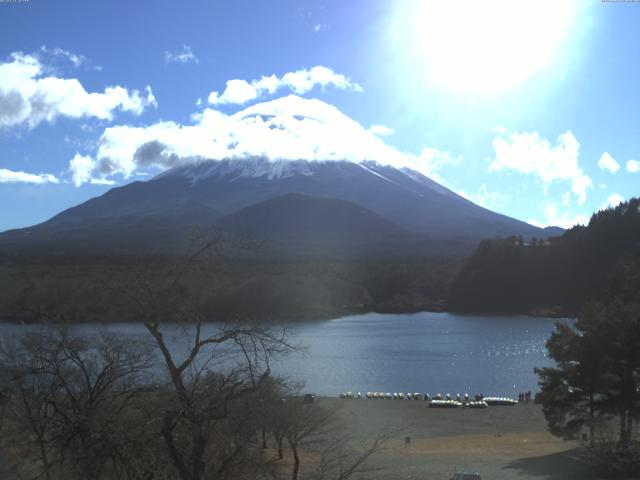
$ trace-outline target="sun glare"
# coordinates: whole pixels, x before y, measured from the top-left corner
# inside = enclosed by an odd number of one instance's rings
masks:
[[[566,45],[576,20],[578,6],[576,0],[547,0],[527,1],[505,0],[430,0],[415,2],[413,16],[416,54],[424,65],[429,79],[448,88],[465,92],[496,93],[515,87],[540,70],[550,65]]]

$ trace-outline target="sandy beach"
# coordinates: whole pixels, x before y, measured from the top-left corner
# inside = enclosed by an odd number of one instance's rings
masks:
[[[428,402],[408,400],[368,400],[320,398],[318,402],[323,406],[338,408],[343,423],[357,442],[363,443],[375,437],[377,433],[386,429],[398,429],[398,434],[387,443],[385,449],[372,458],[369,465],[380,469],[367,478],[448,480],[454,472],[463,470],[480,472],[484,480],[521,479],[552,480],[595,479],[580,457],[580,446],[578,442],[560,440],[548,433],[540,406],[532,403],[509,406],[499,406],[482,409],[437,409],[428,407]],[[411,436],[411,446],[405,446],[404,436]]]

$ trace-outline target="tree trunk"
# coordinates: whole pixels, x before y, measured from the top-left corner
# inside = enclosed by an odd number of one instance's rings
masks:
[[[589,435],[590,439],[589,443],[589,447],[593,449],[595,442],[594,435],[595,437],[594,412],[595,409],[594,404],[594,395],[592,391],[589,396]]]
[[[627,443],[626,422],[626,415],[627,411],[623,408],[620,413],[620,426],[619,439],[620,443],[625,444]]]
[[[267,449],[266,433],[266,429],[264,425],[263,425],[261,429],[262,443],[262,449]]]
[[[621,421],[621,436],[620,441],[627,446],[630,443],[632,431],[631,432],[632,422],[633,408],[636,392],[636,386],[634,381],[632,369],[628,368],[626,370],[624,385],[622,391],[622,397],[621,399],[623,403]]]
[[[292,480],[298,480],[298,475],[300,463],[300,461],[297,450],[296,446],[292,444],[291,447],[294,459],[294,463],[292,475]]]
[[[49,464],[48,457],[45,446],[44,447],[44,442],[40,440],[38,443],[39,443],[40,452],[44,468],[45,473],[45,477],[47,480],[51,480],[50,466]]]
[[[204,460],[206,445],[207,443],[206,438],[200,429],[196,425],[192,430],[193,447],[192,452],[192,476],[193,480],[200,480],[204,478],[206,464]]]
[[[177,446],[173,434],[173,425],[175,412],[166,411],[164,418],[164,423],[161,431],[170,455],[177,470],[181,480],[194,480],[191,475]]]
[[[283,453],[283,439],[280,435],[276,437],[278,449],[278,459],[281,460],[284,458]]]

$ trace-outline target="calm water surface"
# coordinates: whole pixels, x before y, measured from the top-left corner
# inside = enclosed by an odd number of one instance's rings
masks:
[[[297,324],[288,327],[294,343],[307,346],[306,352],[293,354],[277,361],[271,368],[274,372],[306,383],[306,390],[321,395],[336,395],[343,391],[362,391],[452,393],[483,393],[487,395],[517,395],[517,391],[537,390],[537,380],[532,368],[553,365],[546,355],[544,344],[553,328],[554,320],[521,316],[464,316],[455,314],[423,312],[415,314],[365,314],[318,322]],[[141,324],[114,324],[107,328],[129,335],[146,334]],[[0,325],[0,333],[16,333],[28,327],[13,325]],[[74,328],[88,333],[105,327],[95,325],[82,325]],[[173,348],[178,352],[183,348],[176,338]]]
[[[335,394],[347,390],[356,391],[470,393],[482,392],[486,395],[506,395],[537,388],[537,379],[533,372],[533,367],[553,365],[546,355],[544,344],[553,328],[554,320],[521,316],[509,317],[465,316],[443,313],[426,312],[410,315],[370,314],[347,317],[319,323],[298,326],[295,331],[297,341],[309,346],[308,354],[283,361],[278,370],[293,377],[305,378],[308,390],[323,394]]]

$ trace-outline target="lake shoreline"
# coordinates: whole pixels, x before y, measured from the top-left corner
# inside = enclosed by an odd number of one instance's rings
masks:
[[[549,309],[535,309],[524,312],[486,311],[468,311],[448,310],[444,308],[426,308],[422,309],[372,309],[352,310],[335,313],[330,313],[326,315],[295,319],[277,319],[259,318],[252,320],[227,322],[219,320],[205,320],[204,323],[212,324],[219,323],[225,323],[242,325],[251,324],[274,325],[283,325],[319,322],[360,315],[372,314],[387,315],[409,315],[425,313],[444,313],[469,317],[480,316],[493,316],[497,317],[520,316],[535,318],[551,318],[558,319],[577,318],[577,313],[555,308]],[[63,326],[68,325],[101,324],[108,325],[112,324],[127,323],[135,324],[144,322],[141,320],[98,321],[92,320],[77,322],[56,322],[34,321],[25,318],[21,319],[12,317],[0,316],[0,324],[31,325],[56,325]]]

